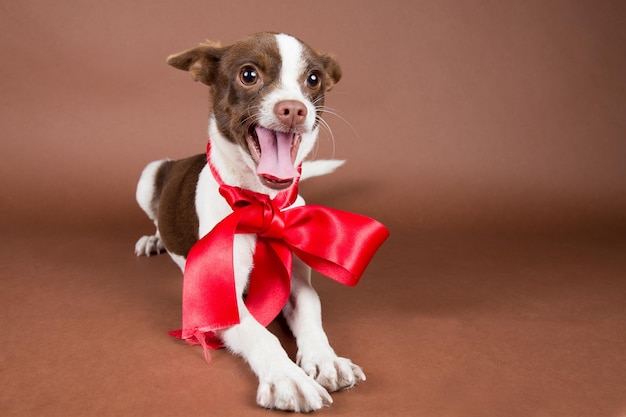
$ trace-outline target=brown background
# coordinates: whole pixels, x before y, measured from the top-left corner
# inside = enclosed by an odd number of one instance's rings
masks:
[[[214,352],[211,365],[204,364],[201,352],[169,338],[166,331],[180,326],[180,274],[167,257],[134,258],[133,242],[152,228],[133,201],[138,173],[149,160],[201,153],[206,140],[206,89],[164,63],[165,57],[208,38],[229,43],[249,33],[262,30],[286,31],[339,58],[345,75],[326,102],[342,117],[327,116],[335,137],[323,135],[317,156],[347,158],[349,163],[336,174],[301,185],[308,201],[371,215],[388,224],[392,234],[357,288],[344,288],[317,275],[327,330],[337,351],[364,366],[369,380],[350,392],[334,394],[335,404],[320,415],[404,416],[626,416],[626,40],[626,12],[622,1],[292,1],[40,1],[0,2],[0,319],[0,414],[4,416],[271,415],[255,406],[256,380],[243,362],[224,351]],[[294,355],[293,341],[280,325],[271,326]]]

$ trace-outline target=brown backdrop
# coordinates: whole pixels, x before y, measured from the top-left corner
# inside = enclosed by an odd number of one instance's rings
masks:
[[[206,139],[206,89],[164,63],[165,57],[208,38],[228,43],[257,30],[291,32],[319,49],[336,54],[345,75],[327,100],[340,116],[327,116],[334,135],[323,135],[317,156],[347,158],[349,163],[336,174],[301,185],[308,201],[371,215],[389,225],[392,235],[356,288],[343,288],[318,275],[315,280],[323,299],[325,324],[337,351],[363,366],[369,380],[351,391],[334,395],[335,404],[321,414],[365,416],[626,416],[626,116],[626,10],[621,1],[317,1],[313,2],[253,1],[92,1],[56,2],[31,0],[0,3],[0,278],[0,414],[5,416],[132,415],[269,415],[254,405],[256,382],[245,364],[222,350],[214,353],[211,365],[204,364],[201,352],[170,339],[165,331],[180,326],[180,274],[168,258],[134,258],[133,242],[152,228],[133,201],[137,176],[147,161],[202,152]],[[293,340],[277,323],[273,327],[293,355]]]

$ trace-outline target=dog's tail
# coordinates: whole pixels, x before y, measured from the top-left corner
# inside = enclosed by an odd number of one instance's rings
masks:
[[[302,173],[300,179],[300,181],[315,177],[324,175],[329,174],[333,172],[345,163],[345,160],[317,160],[313,161],[307,161],[302,164]]]

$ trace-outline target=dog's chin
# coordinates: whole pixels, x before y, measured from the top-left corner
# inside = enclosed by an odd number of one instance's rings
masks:
[[[249,153],[257,168],[256,173],[259,180],[262,185],[270,189],[278,191],[285,190],[294,184],[297,177],[293,176],[285,178],[281,178],[270,173],[259,172],[258,167],[262,158],[262,147],[256,132],[256,126],[252,125],[248,129],[246,137],[246,143]],[[289,153],[291,167],[294,167],[302,136],[301,134],[297,133],[294,136],[290,146]],[[298,171],[294,168],[293,172],[294,174]],[[275,130],[273,134],[278,134]]]
[[[262,185],[269,188],[277,191],[281,191],[286,189],[290,187],[294,183],[294,179],[284,180],[278,180],[266,176],[260,175],[258,177]]]

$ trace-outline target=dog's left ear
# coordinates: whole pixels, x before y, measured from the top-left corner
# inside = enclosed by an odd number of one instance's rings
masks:
[[[326,91],[330,91],[333,87],[341,78],[342,74],[341,69],[338,63],[332,56],[324,54],[322,57],[323,62],[326,73]]]
[[[219,42],[207,41],[192,49],[176,54],[171,55],[167,58],[166,63],[178,69],[190,72],[192,77],[195,81],[199,81],[209,86],[213,85],[217,77],[218,68],[219,62],[225,50]]]

